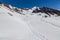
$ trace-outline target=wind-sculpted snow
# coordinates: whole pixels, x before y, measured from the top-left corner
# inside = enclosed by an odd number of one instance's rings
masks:
[[[21,17],[23,18],[24,21],[26,21],[30,27],[30,28],[37,37],[40,37],[42,40],[60,40],[59,36],[60,37],[60,28],[58,27],[59,25],[55,24],[58,23],[59,24],[58,22],[60,21],[56,21],[57,20],[57,18],[56,19],[52,17],[52,18],[50,18],[50,20],[48,20],[48,18],[40,17],[40,16],[37,16],[35,15],[35,16],[28,16],[28,17],[26,16]],[[56,23],[54,23],[54,26],[53,23],[55,21]],[[54,20],[55,19],[55,20]],[[52,20],[53,20],[53,21]],[[51,21],[52,21],[52,22]],[[57,26],[56,25],[57,25]]]
[[[22,20],[18,18],[15,17],[10,17],[6,15],[5,17],[4,15],[0,16],[0,40],[37,40],[37,39],[40,40],[40,39],[38,39],[38,37],[35,36],[30,30],[29,26]],[[1,18],[2,17],[2,18]]]
[[[52,21],[52,18],[48,18],[46,19],[42,19],[42,21],[43,21],[50,24],[55,26],[56,27],[60,28],[60,24],[59,20],[58,20],[53,19]]]

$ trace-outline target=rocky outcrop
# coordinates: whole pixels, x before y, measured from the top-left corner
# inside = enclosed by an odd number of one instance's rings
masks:
[[[39,13],[40,12],[45,13],[50,16],[51,13],[51,15],[58,14],[56,15],[60,16],[60,11],[58,10],[46,7],[38,8],[40,9],[39,11],[37,7],[35,10],[34,9],[32,13]]]
[[[8,4],[5,4],[3,5],[7,7],[10,8],[10,5]]]

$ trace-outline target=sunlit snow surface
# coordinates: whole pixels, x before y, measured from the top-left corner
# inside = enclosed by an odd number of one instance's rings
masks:
[[[39,15],[34,14],[32,15],[31,16],[32,13],[26,11],[22,12],[26,14],[24,15],[22,15],[15,12],[12,12],[7,8],[3,6],[3,7],[0,8],[0,40],[60,40],[60,17],[56,17],[52,16],[53,17],[48,17],[46,18]],[[11,16],[7,13],[10,13],[14,16]],[[31,11],[30,9],[29,11]],[[44,13],[43,15],[45,15]]]

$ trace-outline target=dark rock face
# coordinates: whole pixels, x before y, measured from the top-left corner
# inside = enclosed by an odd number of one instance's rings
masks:
[[[15,8],[14,11],[18,13],[22,12],[22,8],[20,11],[18,8]]]
[[[19,13],[20,9],[19,11],[16,7],[14,10]]]
[[[45,13],[49,15],[50,14],[54,15],[55,14],[60,15],[60,11],[58,10],[57,10],[50,8],[44,7],[40,9]]]
[[[2,4],[1,0],[0,3],[1,4]]]
[[[38,13],[42,11],[37,9],[39,8],[36,8],[35,11],[34,9],[32,13]]]
[[[11,9],[9,5],[10,4],[4,4],[4,6],[9,7],[7,8]]]
[[[56,15],[60,16],[60,11],[58,10],[57,10],[50,8],[46,7],[42,7],[42,9],[41,7],[39,11],[38,9],[33,10],[32,14],[33,13],[39,13],[40,12],[48,14],[50,17],[50,13],[51,15],[58,14]]]

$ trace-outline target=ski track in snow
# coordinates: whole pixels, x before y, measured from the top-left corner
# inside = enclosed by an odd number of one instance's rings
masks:
[[[27,22],[27,24],[28,24],[31,31],[34,35],[42,40],[48,40],[45,36],[40,33],[39,33],[36,31],[34,29],[31,25],[31,24]]]
[[[60,28],[60,25],[55,24],[52,22],[46,21],[48,20],[41,19],[42,22],[45,22],[54,26]]]
[[[48,40],[50,39],[46,38],[46,35],[44,35],[35,30],[33,26],[31,25],[32,21],[31,23],[29,22],[34,20],[32,20],[26,21],[25,17],[24,19],[30,27],[31,30],[33,34],[42,40]],[[47,21],[42,18],[40,18],[35,21],[38,21],[39,20],[44,23],[50,24],[52,27],[53,28],[55,29],[57,27],[58,29],[58,26],[54,24],[54,25],[51,23]],[[26,18],[29,19],[29,18],[30,17]],[[31,18],[34,19],[34,18],[35,17]],[[47,24],[46,26],[48,26]]]
[[[33,34],[34,35],[40,39],[43,40],[48,40],[45,36],[37,31],[36,32],[32,25],[28,22],[26,22],[29,26],[30,29]]]

